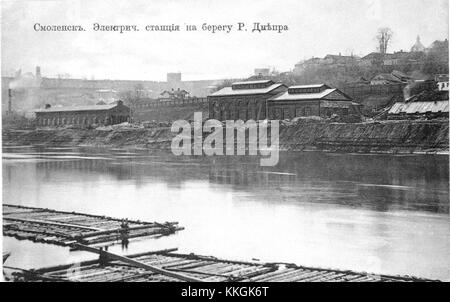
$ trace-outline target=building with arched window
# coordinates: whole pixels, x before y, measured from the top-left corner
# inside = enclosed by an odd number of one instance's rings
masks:
[[[282,93],[267,100],[268,119],[274,120],[291,119],[296,117],[313,116],[330,117],[334,114],[341,116],[346,116],[350,114],[359,114],[359,104],[353,102],[351,98],[339,90],[324,84],[318,84],[316,85],[308,85],[292,86],[288,88],[286,92]]]
[[[258,81],[234,82],[230,87],[226,87],[208,96],[209,110],[209,118],[223,121],[224,120],[261,120],[266,119],[266,100],[287,90],[287,86],[281,83],[275,83],[270,80],[260,80]]]

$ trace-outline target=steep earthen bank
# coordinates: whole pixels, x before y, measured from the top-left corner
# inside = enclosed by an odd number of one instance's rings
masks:
[[[294,150],[315,149],[328,151],[347,152],[359,152],[370,153],[387,152],[391,153],[400,152],[435,152],[448,151],[449,147],[449,126],[448,121],[385,121],[387,122],[363,123],[357,123],[353,124],[345,123],[336,123],[310,122],[284,127],[280,131],[280,145],[282,150]]]
[[[402,152],[448,152],[449,146],[449,126],[448,121],[392,121],[369,123],[333,123],[322,121],[299,121],[297,124],[280,125],[280,146],[282,150],[298,151],[307,150],[321,150],[337,152],[359,152],[370,153],[387,152],[391,153]],[[130,148],[169,149],[171,141],[175,134],[168,127],[158,128],[148,128],[114,127],[114,129],[67,129],[9,130],[3,129],[3,145],[75,146],[112,147]]]

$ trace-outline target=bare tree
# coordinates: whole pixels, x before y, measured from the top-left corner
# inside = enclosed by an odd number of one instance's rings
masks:
[[[378,42],[379,46],[379,52],[384,55],[385,54],[387,53],[387,49],[391,41],[393,35],[393,31],[388,27],[382,27],[384,28],[379,28],[377,33],[376,38]]]

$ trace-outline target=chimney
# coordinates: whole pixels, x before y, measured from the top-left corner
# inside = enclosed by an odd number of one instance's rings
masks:
[[[8,89],[8,109],[7,113],[9,116],[12,112],[12,89]]]
[[[36,78],[41,78],[41,71],[40,66],[36,66]]]

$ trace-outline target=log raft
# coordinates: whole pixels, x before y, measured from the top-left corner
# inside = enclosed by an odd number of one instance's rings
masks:
[[[236,261],[219,259],[215,257],[175,253],[176,249],[170,249],[159,251],[155,251],[125,256],[118,255],[86,246],[80,245],[79,249],[92,252],[101,255],[99,259],[26,271],[18,270],[12,273],[12,281],[50,281],[73,282],[415,282],[438,281],[406,276],[391,276],[330,269],[316,268],[300,266],[294,264],[264,263]]]
[[[81,243],[88,246],[105,245],[110,245],[127,240],[138,238],[170,235],[184,228],[179,227],[177,222],[168,222],[162,223],[123,219],[73,212],[58,211],[50,209],[38,208],[7,204],[3,204],[3,235],[16,238],[20,240],[30,240],[34,242],[47,243],[62,246],[71,246],[75,243]]]

